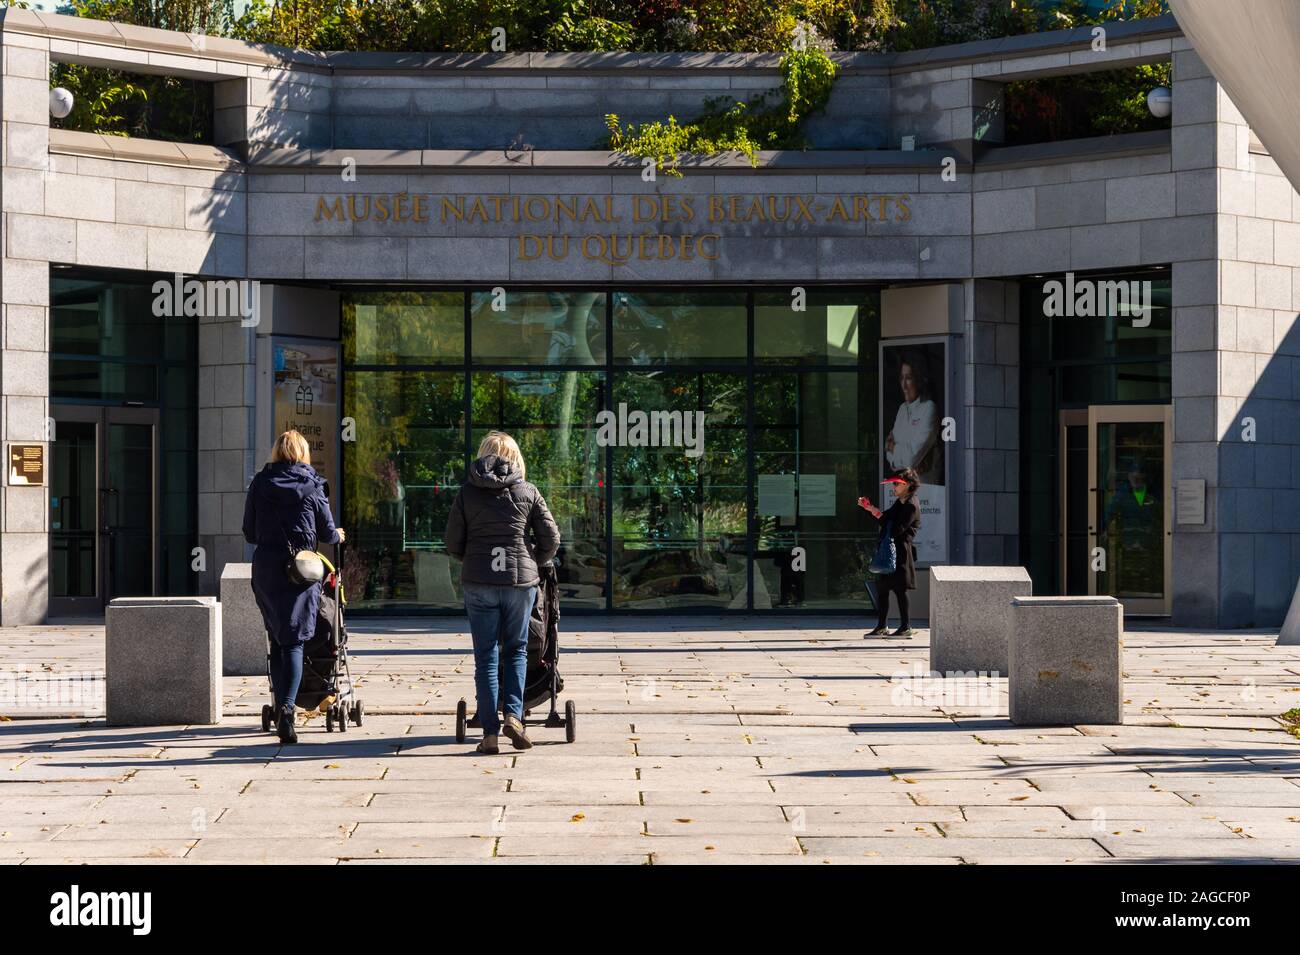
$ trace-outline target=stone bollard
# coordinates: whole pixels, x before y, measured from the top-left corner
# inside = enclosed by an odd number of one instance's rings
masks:
[[[931,578],[930,605],[930,669],[938,673],[981,671],[1005,675],[1009,672],[1008,643],[1012,625],[1012,598],[1032,595],[1032,580],[1025,568],[1013,566],[935,566],[930,568]]]
[[[1122,724],[1122,681],[1121,656],[1123,625],[1122,605],[1112,596],[1068,596],[1064,597],[1017,597],[1012,600],[1012,629],[1009,644],[1009,711],[1011,723],[1022,725]]]
[[[114,598],[106,610],[105,701],[107,722],[112,725],[141,726],[219,723],[221,716],[221,679],[222,673],[221,608],[215,597],[158,597]]]
[[[254,598],[251,581],[252,563],[227,563],[223,569],[220,581],[220,600],[222,608],[222,645],[224,674],[228,676],[259,676],[267,673],[268,638],[263,618]]]

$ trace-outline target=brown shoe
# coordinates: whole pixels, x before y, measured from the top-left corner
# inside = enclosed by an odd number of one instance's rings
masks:
[[[482,741],[476,747],[476,752],[481,754],[492,755],[497,755],[499,752],[498,737],[485,735]]]
[[[504,720],[503,733],[509,738],[516,749],[523,750],[529,749],[533,745],[526,735],[525,728],[519,718],[512,715],[507,715]]]

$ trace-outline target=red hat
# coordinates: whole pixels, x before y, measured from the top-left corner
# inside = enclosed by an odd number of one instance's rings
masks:
[[[885,479],[880,484],[892,484],[907,485],[909,482],[902,478],[896,476]]]

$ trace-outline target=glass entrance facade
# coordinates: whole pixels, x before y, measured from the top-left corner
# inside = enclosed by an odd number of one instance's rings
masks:
[[[365,568],[365,579],[352,582],[356,608],[396,612],[460,610],[459,570],[445,552],[442,537],[450,507],[474,450],[487,430],[507,430],[520,442],[531,480],[542,491],[564,534],[558,568],[565,607],[597,611],[868,609],[863,541],[875,532],[853,503],[861,493],[877,493],[879,291],[873,288],[809,289],[788,289],[655,288],[372,290],[347,291],[343,299],[344,414],[355,422],[355,440],[344,442],[342,513],[354,544],[350,565]],[[638,412],[663,429],[637,427]]]
[[[49,509],[50,547],[50,606],[53,613],[96,613],[115,596],[195,594],[199,582],[192,564],[197,535],[198,327],[195,318],[163,318],[155,314],[153,282],[162,276],[61,267],[50,274],[50,415],[56,425],[50,446]]]
[[[1090,588],[1126,599],[1148,599],[1165,588],[1165,551],[1154,546],[1169,530],[1141,492],[1137,509],[1115,503],[1134,500],[1132,488],[1167,486],[1171,462],[1164,459],[1164,424],[1148,421],[1090,429],[1088,409],[1168,405],[1172,400],[1172,286],[1167,268],[1125,273],[1091,274],[1085,277],[1100,282],[1148,283],[1151,311],[1145,322],[1135,324],[1129,314],[1105,314],[1094,317],[1049,317],[1045,305],[1047,282],[1065,280],[1063,275],[1039,276],[1021,284],[1021,458],[1020,559],[1034,581],[1035,594],[1088,594]],[[1093,548],[1100,545],[1117,557],[1104,573],[1091,570]],[[1095,468],[1090,466],[1090,445],[1097,456]],[[1152,490],[1152,502],[1163,496]]]

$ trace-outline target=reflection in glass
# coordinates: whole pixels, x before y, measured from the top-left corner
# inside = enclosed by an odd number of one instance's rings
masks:
[[[1118,303],[1113,313],[1092,317],[1056,317],[1049,319],[1052,357],[1059,360],[1102,359],[1150,360],[1170,356],[1172,343],[1171,283],[1167,275],[1153,277],[1150,273],[1139,275],[1109,275],[1089,277],[1099,289],[1109,283],[1123,283],[1127,288],[1149,289],[1151,310],[1149,315],[1137,316],[1126,303]],[[1082,282],[1085,277],[1077,277],[1075,282]],[[1100,308],[1110,313],[1110,308]]]
[[[1089,580],[1091,556],[1088,515],[1088,499],[1085,492],[1090,485],[1088,479],[1088,428],[1086,424],[1077,424],[1064,427],[1064,481],[1068,491],[1062,504],[1065,513],[1066,535],[1063,572],[1064,588],[1061,592],[1070,595],[1085,595],[1089,593]]]
[[[1099,533],[1098,542],[1108,557],[1104,570],[1097,575],[1097,592],[1121,598],[1159,598],[1164,596],[1164,503],[1161,490],[1167,486],[1164,457],[1164,424],[1157,422],[1099,423],[1096,429]]]
[[[472,423],[471,448],[475,449],[489,430],[505,430],[517,440],[526,462],[527,480],[537,486],[560,528],[562,541],[557,570],[564,605],[604,609],[606,589],[604,450],[597,443],[594,422],[601,407],[605,381],[604,372],[562,372],[476,372],[472,377]]]
[[[766,363],[858,364],[860,354],[860,338],[874,337],[878,314],[875,305],[879,301],[878,293],[864,292],[855,299],[843,295],[809,293],[804,302],[805,310],[795,311],[790,293],[760,294],[755,295],[754,332],[755,361]]]
[[[197,392],[194,368],[171,365],[163,369],[164,396],[160,416],[160,453],[162,465],[159,481],[161,512],[160,591],[165,594],[188,594],[193,592],[192,552],[196,522],[195,502],[198,498],[197,481],[197,430],[191,423],[197,416]]]
[[[757,481],[789,491],[769,496],[756,486],[754,609],[781,607],[869,608],[873,606],[865,585],[865,540],[872,538],[876,528],[855,505],[862,488],[875,483],[875,398],[861,390],[857,372],[760,372],[754,379],[755,442],[754,456]],[[802,548],[806,571],[794,567],[794,547]]]
[[[739,293],[693,292],[659,292],[637,293],[619,292],[613,297],[614,361],[638,364],[681,363],[693,361],[739,363],[745,361],[747,349],[747,297]]]
[[[559,570],[565,606],[624,609],[870,608],[863,572],[864,540],[875,536],[853,506],[857,496],[876,487],[879,291],[814,291],[804,312],[792,313],[788,290],[755,291],[754,372],[748,371],[750,292],[687,289],[673,292],[525,291],[445,293],[446,348],[347,345],[346,414],[356,418],[358,442],[346,444],[344,521],[364,550],[352,564],[365,579],[350,583],[358,607],[459,609],[456,568],[443,555],[441,535],[466,459],[487,431],[498,428],[514,435],[564,535]],[[750,469],[762,476],[788,476],[800,506],[788,519],[760,512]],[[653,432],[673,413],[679,416],[666,442],[634,440],[627,416],[643,411]],[[456,368],[435,374],[399,367],[380,371],[355,367],[368,362],[431,363],[434,357]],[[469,316],[470,355],[457,347],[456,309]],[[623,435],[609,443],[599,413],[622,415]],[[702,412],[702,445],[680,423]],[[365,329],[355,312],[344,333],[356,337]],[[790,557],[794,547],[803,548],[804,571]],[[357,305],[378,301],[354,295]]]
[[[1066,365],[1060,369],[1062,403],[1077,404],[1092,404],[1118,402],[1157,402],[1171,400],[1171,363],[1166,360],[1161,362]]]
[[[58,358],[52,358],[50,364],[51,390],[54,397],[101,399],[152,403],[158,401],[158,366],[151,364],[119,362],[103,362]]]
[[[96,565],[97,511],[98,484],[97,480],[98,452],[96,445],[96,425],[92,422],[60,422],[50,449],[50,531],[51,543],[50,598],[77,597],[94,597],[98,591]]]
[[[160,522],[150,546],[158,552],[159,592],[168,596],[196,593],[198,577],[191,564],[197,525],[197,432],[199,319],[193,316],[155,316],[154,279],[118,280],[98,271],[57,268],[50,274],[50,395],[53,403],[65,397],[81,403],[116,407],[125,402],[159,407],[158,432]],[[118,558],[119,567],[153,566],[152,554],[137,543],[134,550]],[[206,346],[221,348],[218,334]],[[219,329],[209,324],[207,330],[214,333]]]
[[[153,594],[154,494],[154,429],[153,425],[116,423],[109,421],[106,430],[105,470],[107,485],[103,493],[104,523],[107,532],[109,597],[146,596]]]
[[[747,435],[745,423],[746,384],[744,374],[635,372],[616,375],[612,404],[636,411],[705,412],[703,454],[693,458],[684,447],[618,447],[614,448],[613,607],[620,608],[692,607],[745,608],[747,601]]]
[[[444,550],[443,536],[451,504],[464,474],[464,377],[460,372],[354,371],[349,374],[345,391],[345,414],[356,420],[356,441],[344,442],[344,525],[350,532],[346,582],[354,604],[366,607],[422,606],[448,608],[460,606],[459,573]]]
[[[126,358],[136,361],[186,361],[193,357],[195,347],[193,330],[199,319],[192,316],[163,317],[154,314],[155,295],[150,282],[117,282],[90,277],[74,271],[56,273],[51,279],[51,352],[69,355],[95,356],[104,359]]]
[[[464,296],[457,292],[392,292],[355,293],[344,297],[342,304],[342,332],[346,362],[358,364],[422,364],[461,363],[464,355]]]
[[[603,364],[605,360],[605,294],[600,292],[510,291],[499,297],[490,291],[472,293],[470,302],[473,362],[477,364]]]

